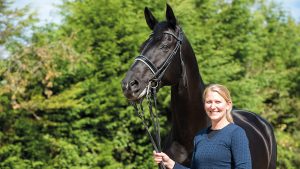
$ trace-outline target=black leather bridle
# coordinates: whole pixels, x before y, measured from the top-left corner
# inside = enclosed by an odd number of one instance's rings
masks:
[[[164,31],[163,34],[167,34],[171,35],[177,40],[176,45],[172,52],[162,64],[163,65],[158,66],[158,67],[153,64],[147,57],[143,55],[144,51],[145,50],[143,50],[139,56],[135,58],[135,62],[139,61],[143,63],[149,68],[153,75],[153,76],[149,81],[149,82],[153,82],[160,83],[161,80],[168,67],[174,58],[179,49],[180,53],[180,58],[182,63],[181,52],[181,46],[183,39],[183,33],[180,27],[176,27],[179,31],[178,37],[173,33],[169,31]],[[150,41],[151,43],[152,38],[150,38],[144,49],[149,45]]]
[[[171,53],[163,63],[159,67],[159,68],[152,63],[147,57],[143,55],[145,49],[150,43],[152,39],[151,35],[150,38],[148,42],[145,46],[140,55],[135,58],[135,62],[139,61],[143,63],[149,68],[153,75],[150,79],[147,86],[146,92],[146,96],[148,103],[151,121],[152,124],[153,122],[153,127],[154,133],[156,137],[154,139],[149,129],[147,122],[147,120],[144,115],[144,110],[142,104],[142,99],[138,102],[140,103],[132,102],[131,103],[140,119],[141,119],[144,126],[148,134],[152,144],[156,152],[161,152],[161,140],[160,133],[159,118],[157,112],[156,113],[157,107],[157,98],[156,100],[157,86],[158,88],[160,82],[168,67],[174,58],[178,51],[180,56],[182,66],[184,67],[184,65],[181,54],[181,46],[183,39],[183,33],[180,27],[176,27],[179,31],[179,35],[177,36],[173,33],[169,31],[164,31],[163,34],[167,34],[171,35],[177,40],[176,45],[172,52]],[[159,167],[163,169],[165,169],[164,163],[160,163]],[[152,108],[154,103],[155,111],[153,112]]]

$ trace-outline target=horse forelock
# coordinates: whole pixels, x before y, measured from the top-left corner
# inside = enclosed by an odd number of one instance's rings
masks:
[[[147,40],[143,42],[143,43],[140,47],[140,52],[142,52],[146,46],[150,41],[151,40],[155,39],[153,40],[157,41],[161,40],[163,36],[163,32],[167,30],[168,30],[167,23],[165,22],[161,22],[157,24],[156,25],[153,30],[153,32],[152,32]]]
[[[163,35],[164,32],[166,31],[170,31],[170,30],[174,32],[176,34],[177,34],[179,33],[175,30],[177,29],[172,28],[172,27],[167,21],[163,21],[159,23],[154,27],[153,32],[154,39],[155,38],[161,39]]]

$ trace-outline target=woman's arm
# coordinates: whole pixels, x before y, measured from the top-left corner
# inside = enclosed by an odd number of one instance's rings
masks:
[[[245,132],[241,127],[233,132],[231,146],[232,149],[231,149],[233,157],[234,163],[234,168],[237,169],[252,169],[252,165],[250,152],[248,139]]]

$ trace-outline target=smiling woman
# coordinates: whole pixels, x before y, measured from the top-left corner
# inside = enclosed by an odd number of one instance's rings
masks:
[[[211,126],[205,129],[200,130],[196,135],[194,139],[194,147],[191,165],[191,169],[200,168],[236,168],[251,169],[252,167],[251,158],[248,139],[243,128],[233,123],[233,119],[231,114],[232,106],[232,102],[229,90],[225,86],[217,84],[207,86],[203,93],[204,108],[211,122]],[[158,163],[162,162],[170,169],[189,169],[168,157],[165,153],[158,153],[154,152],[154,160]]]

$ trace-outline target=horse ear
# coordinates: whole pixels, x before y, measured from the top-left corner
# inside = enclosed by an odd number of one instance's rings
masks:
[[[146,7],[145,6],[144,12],[145,18],[148,25],[151,30],[153,30],[155,26],[158,22],[154,16],[153,15],[151,11]]]
[[[171,7],[167,4],[165,5],[167,5],[166,16],[167,21],[175,30],[177,22],[173,11]]]

